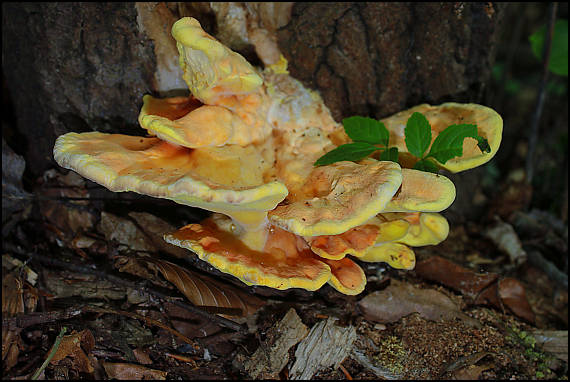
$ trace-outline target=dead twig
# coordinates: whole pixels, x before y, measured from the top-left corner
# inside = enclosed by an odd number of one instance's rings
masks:
[[[13,330],[17,328],[26,328],[30,326],[68,319],[74,317],[83,313],[82,308],[84,307],[74,307],[61,311],[42,312],[24,313],[9,317],[2,318],[2,326],[6,327],[10,330]]]
[[[543,70],[537,98],[537,101],[531,124],[531,130],[528,141],[528,151],[525,168],[526,172],[526,179],[528,184],[532,183],[534,168],[534,154],[538,137],[538,132],[539,124],[546,96],[546,85],[548,78],[549,71],[548,69],[552,44],[552,39],[554,31],[554,26],[558,2],[552,2],[549,7],[549,16],[543,50]]]
[[[192,366],[196,366],[196,360],[190,357],[185,356],[176,354],[168,353],[168,352],[164,354],[167,356],[176,359],[176,360],[192,364]]]
[[[117,284],[137,290],[142,290],[147,293],[168,301],[180,307],[204,318],[218,325],[236,331],[241,332],[246,331],[242,326],[226,318],[208,312],[198,307],[187,304],[179,301],[173,300],[168,296],[151,288],[142,286],[138,284],[96,269],[94,265],[88,267],[65,262],[38,254],[31,252],[27,252],[10,243],[3,243],[5,250],[10,251],[23,256],[28,256],[46,265],[59,267],[68,270],[80,273],[84,273],[94,275],[100,278],[105,279]],[[220,308],[218,313],[222,313],[230,314],[234,313],[235,309],[228,310]],[[212,306],[207,308],[211,310]]]

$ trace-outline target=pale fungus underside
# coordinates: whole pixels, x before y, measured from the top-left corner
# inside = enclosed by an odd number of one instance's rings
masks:
[[[167,242],[193,251],[202,260],[250,285],[262,285],[277,289],[298,288],[315,290],[328,283],[343,294],[359,294],[367,284],[364,272],[352,258],[367,262],[385,262],[398,269],[413,269],[416,260],[410,246],[434,245],[446,239],[449,231],[447,220],[438,213],[451,205],[455,197],[455,186],[444,176],[410,169],[414,163],[407,163],[402,130],[408,115],[420,109],[430,121],[435,137],[442,126],[466,120],[475,121],[491,145],[492,153],[482,154],[470,140],[465,140],[463,155],[448,162],[445,167],[454,172],[477,166],[489,160],[498,151],[503,123],[482,105],[448,103],[440,106],[421,105],[383,120],[394,143],[403,154],[401,164],[367,158],[356,163],[345,161],[315,168],[314,163],[324,153],[347,141],[342,126],[334,120],[318,94],[306,88],[288,74],[284,59],[261,70],[253,67],[240,55],[230,50],[204,31],[195,19],[183,18],[174,24],[171,35],[176,39],[185,80],[191,92],[191,96],[158,99],[145,94],[138,122],[152,137],[148,138],[104,133],[69,133],[58,137],[54,149],[54,157],[61,166],[75,171],[115,192],[131,191],[209,210],[215,214],[198,224],[191,224],[164,236]]]

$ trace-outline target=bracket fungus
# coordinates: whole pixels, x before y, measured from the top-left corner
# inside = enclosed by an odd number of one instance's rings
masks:
[[[196,19],[185,17],[173,24],[172,34],[177,43],[180,65],[190,92],[187,97],[156,98],[145,94],[138,121],[150,136],[144,137],[94,132],[64,134],[55,141],[54,158],[60,166],[73,170],[115,192],[131,191],[209,210],[215,214],[199,223],[190,224],[164,236],[165,241],[196,253],[200,259],[250,285],[262,285],[277,289],[298,288],[315,290],[327,283],[342,293],[352,295],[360,293],[366,285],[366,277],[357,262],[385,262],[396,268],[412,269],[416,262],[411,246],[434,245],[445,239],[449,231],[447,220],[438,213],[451,205],[455,198],[455,187],[449,179],[441,175],[417,171],[406,157],[403,130],[407,116],[418,109],[427,115],[436,135],[441,126],[461,120],[476,122],[490,143],[492,153],[480,154],[475,149],[475,144],[466,140],[462,157],[449,161],[443,168],[456,172],[482,164],[496,153],[501,140],[502,121],[494,111],[479,105],[449,103],[438,106],[421,105],[383,120],[393,141],[403,154],[401,164],[368,158],[355,162],[343,161],[315,168],[314,161],[346,140],[343,127],[334,120],[318,93],[308,89],[288,74],[283,56],[276,64],[266,63],[265,69],[254,68],[242,56],[226,47],[204,31]]]

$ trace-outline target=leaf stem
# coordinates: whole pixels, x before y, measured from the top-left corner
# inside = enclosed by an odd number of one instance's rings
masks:
[[[56,353],[60,345],[64,335],[67,330],[68,329],[64,326],[57,337],[48,356],[41,366],[36,371],[33,375],[32,374],[31,380],[37,380],[42,371],[46,368],[49,363]]]

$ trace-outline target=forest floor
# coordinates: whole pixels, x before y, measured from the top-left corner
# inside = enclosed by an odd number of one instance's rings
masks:
[[[368,379],[567,379],[567,348],[568,306],[567,275],[543,264],[563,269],[568,239],[544,214],[519,212],[498,239],[491,239],[488,225],[472,222],[451,225],[450,237],[438,245],[416,248],[416,269],[409,271],[396,270],[382,263],[361,263],[368,281],[365,291],[356,296],[345,296],[327,285],[315,292],[300,290],[277,291],[263,287],[249,287],[196,259],[191,252],[165,244],[160,236],[178,225],[200,220],[205,213],[164,201],[128,194],[112,194],[70,172],[66,177],[52,170],[37,187],[33,201],[3,221],[2,284],[2,366],[5,379],[66,379],[249,379],[253,378]],[[551,253],[558,248],[560,259],[545,263],[539,253]],[[530,225],[536,235],[523,235]],[[191,304],[202,299],[206,304]]]

